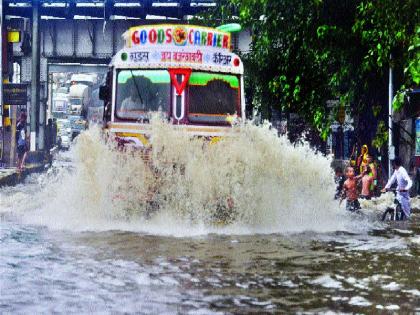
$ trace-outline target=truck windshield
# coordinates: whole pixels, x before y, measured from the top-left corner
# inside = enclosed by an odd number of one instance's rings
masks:
[[[82,103],[81,99],[76,98],[72,98],[71,100],[70,98],[70,104],[73,105],[82,105]]]
[[[118,74],[117,81],[116,108],[116,117],[124,119],[139,119],[148,118],[148,112],[157,111],[161,111],[166,114],[168,113],[170,101],[170,76],[167,70],[121,70]]]
[[[239,78],[234,75],[199,72],[193,72],[190,77],[189,82],[189,98],[188,117],[189,121],[198,123],[202,122],[209,123],[227,123],[228,116],[237,113],[240,102]]]

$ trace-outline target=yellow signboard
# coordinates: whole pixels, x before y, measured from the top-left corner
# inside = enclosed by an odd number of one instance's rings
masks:
[[[16,30],[9,30],[8,32],[8,36],[7,38],[9,43],[19,43],[21,40],[20,35],[20,31]]]

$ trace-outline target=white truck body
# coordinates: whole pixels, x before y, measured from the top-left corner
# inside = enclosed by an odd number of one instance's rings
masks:
[[[91,105],[91,89],[89,86],[82,84],[75,84],[71,86],[70,87],[69,97],[70,109],[70,113],[80,115],[82,115],[87,112],[88,107]]]
[[[97,75],[91,74],[87,74],[79,73],[77,74],[73,74],[71,77],[71,82],[74,84],[82,84],[86,85],[91,86],[95,85],[97,82]]]

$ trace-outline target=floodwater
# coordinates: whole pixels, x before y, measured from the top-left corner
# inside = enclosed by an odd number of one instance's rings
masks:
[[[140,177],[143,170],[134,170],[133,161],[118,161],[103,157],[103,150],[83,138],[71,153],[60,155],[49,172],[28,178],[24,184],[0,189],[0,313],[25,314],[54,313],[135,314],[220,314],[343,313],[401,313],[420,312],[419,254],[420,250],[420,216],[416,212],[408,223],[383,224],[378,221],[379,212],[393,199],[389,195],[365,205],[364,215],[351,215],[335,202],[327,200],[322,191],[333,192],[333,182],[308,188],[294,206],[276,185],[272,192],[258,180],[250,195],[264,196],[257,202],[263,206],[252,211],[256,204],[240,204],[237,193],[250,203],[247,193],[239,184],[245,178],[235,176],[236,161],[231,167],[219,167],[231,174],[233,188],[229,192],[235,203],[234,211],[224,216],[224,225],[211,209],[219,205],[206,206],[209,202],[206,195],[197,197],[196,185],[184,186],[179,180],[191,173],[208,178],[204,164],[195,168],[184,161],[185,169],[169,175],[161,169],[157,173],[165,178],[165,191],[159,191],[153,202],[159,202],[160,208],[145,215],[141,198],[132,204],[137,187],[124,176],[137,176],[144,187],[146,178],[156,184],[156,177]],[[324,170],[316,175],[319,185],[330,175],[320,157],[313,154],[304,156],[306,164],[299,164],[299,158],[292,154],[298,149],[283,143],[283,148],[275,154],[263,147],[259,149],[266,158],[287,150],[283,158],[291,165],[280,174],[273,174],[273,162],[245,172],[254,161],[251,153],[246,156],[251,160],[242,171],[248,176],[262,176],[272,185],[281,177],[288,183],[288,195],[303,183],[290,179],[296,175],[303,176],[298,169],[303,167],[310,175],[302,182],[308,181],[319,166]],[[221,183],[210,178],[202,185],[213,191]],[[223,159],[212,151],[212,155],[205,165],[211,165],[213,159]],[[110,166],[110,161],[118,164],[119,178]],[[187,197],[190,203],[182,205],[176,200]],[[195,209],[202,202],[206,202],[193,215],[190,207]],[[127,164],[132,172],[124,173]],[[194,163],[202,163],[197,155]],[[171,199],[167,191],[177,195]],[[272,202],[275,197],[282,202]],[[278,185],[285,185],[280,179]]]

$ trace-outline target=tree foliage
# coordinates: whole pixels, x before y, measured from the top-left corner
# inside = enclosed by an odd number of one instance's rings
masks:
[[[419,4],[417,0],[396,1],[387,0],[223,0],[215,10],[207,13],[204,20],[220,24],[237,20],[252,32],[252,43],[251,52],[244,57],[248,86],[253,96],[253,104],[268,119],[272,109],[296,113],[317,130],[325,138],[329,131],[331,120],[330,110],[335,111],[341,106],[346,105],[348,109],[361,123],[360,133],[365,135],[377,133],[382,139],[376,139],[376,144],[380,145],[384,143],[384,124],[369,126],[369,120],[385,120],[386,116],[388,68],[391,62],[398,75],[396,84],[401,87],[395,99],[395,109],[400,108],[404,103],[404,93],[408,88],[419,84],[419,37],[420,33],[419,18]],[[339,100],[335,108],[328,109],[325,102],[332,99]]]
[[[400,80],[400,88],[394,100],[394,109],[399,110],[404,104],[405,92],[411,87],[420,85],[420,17],[419,15],[420,5],[418,1],[392,1],[388,0],[374,1],[363,1],[358,5],[356,20],[352,31],[360,34],[361,38],[361,43],[366,46],[366,54],[363,61],[362,66],[365,71],[370,71],[383,68],[391,64],[398,70],[403,69],[403,75]]]

